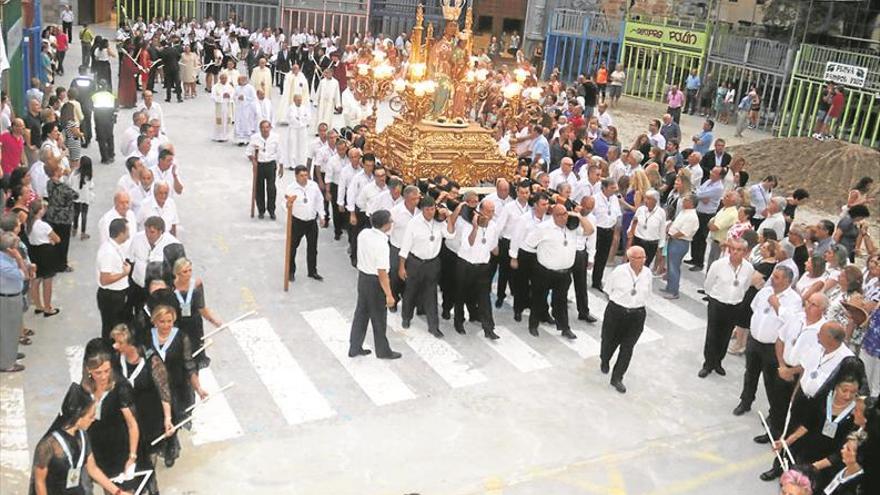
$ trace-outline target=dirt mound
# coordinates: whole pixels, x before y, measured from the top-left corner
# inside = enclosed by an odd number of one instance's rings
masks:
[[[740,155],[745,157],[751,180],[756,181],[769,174],[780,176],[780,191],[788,193],[797,188],[804,188],[810,192],[810,206],[834,215],[845,204],[849,188],[862,177],[869,176],[880,184],[880,152],[866,147],[835,140],[823,142],[810,138],[774,138],[731,147],[730,152],[735,156]],[[880,214],[880,195],[876,195],[870,207],[873,216]]]

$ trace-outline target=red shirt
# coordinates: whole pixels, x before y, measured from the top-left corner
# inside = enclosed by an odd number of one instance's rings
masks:
[[[59,51],[65,51],[68,49],[68,45],[69,41],[65,33],[62,32],[56,35],[56,49]]]
[[[836,92],[832,98],[830,108],[828,113],[831,118],[839,118],[841,115],[844,107],[844,103],[845,99],[843,93]]]
[[[577,130],[578,129],[585,127],[586,123],[586,122],[583,116],[582,116],[577,117],[573,116],[568,120],[573,129]]]
[[[9,130],[0,135],[0,148],[2,148],[2,161],[0,161],[0,165],[2,165],[2,171],[4,176],[10,174],[13,170],[21,165],[21,158],[24,148],[24,141],[23,137],[14,137]]]

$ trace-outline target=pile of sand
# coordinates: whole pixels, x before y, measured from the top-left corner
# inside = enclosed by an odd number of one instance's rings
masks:
[[[771,173],[780,178],[780,191],[788,194],[796,188],[803,188],[810,192],[810,206],[833,215],[839,214],[840,207],[845,204],[849,189],[862,177],[866,176],[875,178],[875,192],[880,186],[880,152],[866,147],[835,140],[823,142],[810,138],[772,138],[729,148],[734,156],[740,155],[745,157],[751,183]],[[874,201],[869,206],[873,216],[880,215],[880,195],[874,193]]]

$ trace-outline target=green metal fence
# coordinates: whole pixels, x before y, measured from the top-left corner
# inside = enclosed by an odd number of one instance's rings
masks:
[[[687,23],[665,19],[648,23],[638,20],[628,19],[624,28],[624,42],[621,60],[628,75],[623,89],[625,94],[655,101],[662,101],[670,84],[682,84],[692,68],[701,69],[708,39],[709,25],[695,22]]]
[[[120,15],[117,16],[117,23],[127,20],[132,23],[139,17],[143,18],[144,22],[149,23],[152,18],[158,17],[171,16],[175,21],[180,17],[188,18],[195,17],[197,5],[195,0],[118,0],[118,4],[120,9]]]
[[[819,104],[827,83],[825,79],[829,63],[846,65],[865,77],[850,81],[835,80],[834,82],[844,87],[845,107],[840,117],[831,123],[831,132],[839,139],[874,148],[880,148],[880,57],[863,53],[838,50],[814,45],[802,45],[796,57],[784,104],[778,133],[779,137],[808,136],[814,133]]]

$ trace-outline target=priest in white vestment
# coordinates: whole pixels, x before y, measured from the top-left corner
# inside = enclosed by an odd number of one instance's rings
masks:
[[[342,101],[343,113],[342,113],[346,127],[352,128],[361,123],[363,119],[370,115],[370,109],[366,104],[359,101],[357,96],[353,92],[349,85],[342,93]]]
[[[267,65],[266,57],[261,57],[258,62],[258,66],[252,69],[250,81],[255,89],[261,89],[270,100],[272,96],[273,81],[271,71]]]
[[[256,109],[257,116],[256,121],[258,123],[266,120],[270,122],[274,122],[274,112],[271,100],[265,97],[265,95],[260,89],[255,92],[257,96]]]
[[[289,106],[293,104],[293,97],[298,94],[302,96],[304,101],[309,101],[310,97],[308,81],[300,69],[299,64],[293,64],[290,71],[286,74],[282,95],[279,101],[276,111],[277,120],[276,124],[281,123],[287,123],[287,111]]]
[[[336,110],[341,108],[341,98],[338,81],[334,78],[331,69],[326,69],[316,91],[317,109],[316,113],[315,130],[322,123],[326,123],[330,129],[334,128],[333,121],[333,117]]]
[[[240,76],[238,80],[238,85],[235,89],[235,118],[234,125],[236,142],[239,146],[243,146],[249,142],[251,136],[256,132],[258,119],[256,110],[257,102],[257,96],[256,91],[245,76]]]
[[[233,100],[235,92],[235,88],[228,81],[226,75],[221,73],[219,77],[219,82],[215,83],[212,89],[212,98],[215,108],[215,122],[213,140],[223,142],[228,140],[232,129],[233,107]]]
[[[287,117],[288,123],[288,167],[294,167],[301,165],[306,165],[306,159],[309,147],[309,134],[308,129],[312,120],[311,104],[303,103],[304,99],[300,94],[294,95],[294,102],[288,109],[288,113]]]

